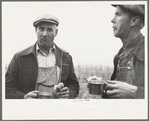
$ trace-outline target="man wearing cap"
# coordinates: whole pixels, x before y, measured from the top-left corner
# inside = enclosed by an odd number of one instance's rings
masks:
[[[39,91],[40,92],[51,92],[53,98],[65,98],[67,99],[76,98],[79,92],[79,82],[78,84],[77,78],[74,72],[73,62],[72,59],[71,55],[67,52],[61,49],[54,43],[54,39],[57,35],[58,31],[57,27],[59,24],[59,20],[55,17],[51,15],[45,14],[37,17],[37,18],[33,23],[37,35],[37,39],[36,43],[32,46],[22,51],[15,54],[8,68],[8,70],[6,74],[6,99],[33,99],[38,98]],[[54,86],[60,84],[58,83],[63,83],[64,85],[60,91],[61,92],[57,92],[54,90]]]
[[[107,81],[109,83],[105,85],[102,97],[105,98],[124,98],[143,99],[144,97],[144,37],[140,32],[140,31],[144,26],[144,5],[111,5],[115,7],[116,7],[115,15],[111,22],[113,23],[114,36],[120,38],[123,44],[122,48],[119,51],[114,58],[114,71],[111,77],[111,80]]]

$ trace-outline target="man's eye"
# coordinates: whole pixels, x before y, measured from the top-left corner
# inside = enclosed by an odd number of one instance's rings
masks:
[[[121,16],[121,14],[120,13],[116,13],[115,16]]]
[[[46,30],[50,32],[53,31],[53,29],[49,29],[51,28],[48,29]]]
[[[43,27],[39,27],[39,30],[43,31],[45,29]]]
[[[117,13],[117,16],[121,16],[121,14],[119,13]]]

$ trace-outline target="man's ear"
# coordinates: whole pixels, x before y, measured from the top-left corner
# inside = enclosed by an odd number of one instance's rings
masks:
[[[55,36],[56,37],[58,33],[58,29],[56,29]]]
[[[130,21],[130,26],[132,27],[138,25],[140,21],[140,17],[138,16],[134,16],[136,17],[132,17]]]

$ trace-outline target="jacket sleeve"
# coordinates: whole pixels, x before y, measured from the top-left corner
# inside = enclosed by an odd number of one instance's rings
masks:
[[[18,54],[15,54],[10,63],[8,67],[8,69],[5,75],[5,82],[6,80],[5,85],[6,83],[5,87],[6,87],[5,91],[6,91],[5,93],[6,99],[23,99],[25,94],[25,93],[22,92],[17,89],[17,84],[19,73],[19,68],[18,63],[19,65],[18,58]]]
[[[137,87],[136,98],[137,99],[144,99],[144,88],[142,87]]]
[[[144,85],[144,68],[145,70],[144,65],[144,61],[141,61],[137,60],[136,62],[135,71],[134,69],[135,73],[135,82],[136,84],[134,85],[137,85],[136,99],[144,99],[144,90],[145,92]]]
[[[144,86],[145,88],[145,80],[144,76],[145,68],[145,64],[144,62],[145,58],[143,57],[145,57],[144,53],[145,55],[144,44],[145,46],[144,40],[144,36],[141,37],[142,41],[139,42],[136,48],[133,53],[134,53],[135,57],[134,55],[135,60],[134,58],[134,63],[135,67],[134,65],[135,79],[135,85],[137,85],[136,99],[144,99],[144,94],[145,90]]]
[[[72,58],[70,55],[70,62],[69,75],[67,81],[67,86],[69,89],[70,93],[69,98],[72,99],[76,98],[78,96],[79,92],[79,84],[76,76],[74,70],[73,61],[72,63]]]

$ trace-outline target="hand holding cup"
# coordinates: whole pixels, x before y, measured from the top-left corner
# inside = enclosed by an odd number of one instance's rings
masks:
[[[59,84],[54,86],[54,90],[56,91],[58,97],[64,99],[68,99],[69,97],[69,92],[70,94],[68,87],[64,87],[64,84],[63,83],[59,83]]]

